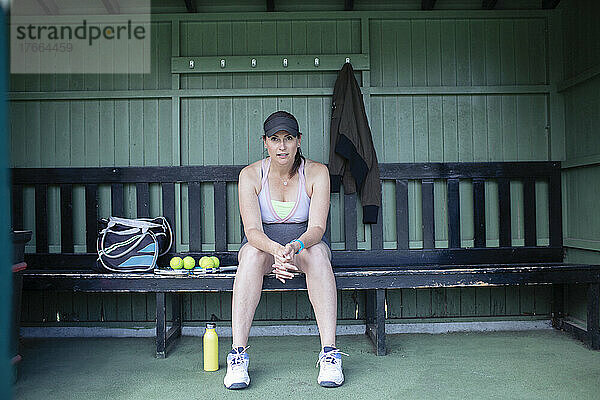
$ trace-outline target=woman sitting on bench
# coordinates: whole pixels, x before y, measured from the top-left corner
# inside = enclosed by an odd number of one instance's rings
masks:
[[[240,211],[246,234],[238,255],[239,264],[233,288],[232,314],[233,349],[227,356],[227,373],[224,379],[224,386],[229,389],[241,389],[249,386],[247,342],[251,325],[262,291],[263,276],[273,272],[282,283],[294,277],[294,273],[299,271],[305,274],[309,298],[314,309],[321,340],[321,351],[319,355],[320,371],[317,382],[324,387],[337,387],[343,383],[341,353],[335,348],[337,308],[337,298],[336,285],[330,261],[331,255],[329,245],[322,240],[329,210],[330,186],[328,169],[323,164],[305,159],[300,150],[301,136],[297,121],[293,115],[284,111],[277,111],[265,119],[263,141],[269,157],[249,165],[240,172],[238,185]]]

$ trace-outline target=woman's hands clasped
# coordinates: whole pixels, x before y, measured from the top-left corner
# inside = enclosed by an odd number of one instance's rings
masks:
[[[294,264],[294,256],[297,250],[292,243],[289,243],[284,246],[282,246],[278,254],[274,254],[275,263],[273,265],[273,272],[278,280],[279,280],[284,284],[286,279],[292,279],[294,276],[294,272],[298,272],[299,270]]]

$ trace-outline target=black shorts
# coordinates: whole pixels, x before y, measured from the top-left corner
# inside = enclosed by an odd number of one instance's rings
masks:
[[[263,231],[270,239],[275,241],[282,245],[285,245],[291,241],[296,239],[306,231],[308,227],[308,222],[301,223],[277,223],[269,224],[263,223]],[[248,242],[246,237],[244,235],[240,248]],[[323,236],[322,241],[329,247],[331,246]]]

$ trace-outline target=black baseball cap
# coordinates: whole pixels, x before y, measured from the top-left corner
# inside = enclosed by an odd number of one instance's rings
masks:
[[[294,136],[294,137],[298,137],[300,135],[298,123],[293,115],[287,112],[283,111],[277,111],[272,114],[265,120],[264,125],[264,134],[269,137],[276,133],[280,131],[285,131]]]

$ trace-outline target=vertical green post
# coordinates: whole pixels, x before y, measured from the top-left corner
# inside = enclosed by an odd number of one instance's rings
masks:
[[[10,348],[11,329],[12,289],[12,247],[9,232],[10,225],[9,218],[9,205],[10,201],[8,167],[8,126],[7,101],[6,97],[8,72],[8,53],[5,35],[0,35],[0,256],[0,293],[0,399],[12,399],[12,372]],[[0,6],[0,27],[5,28],[5,10]]]

